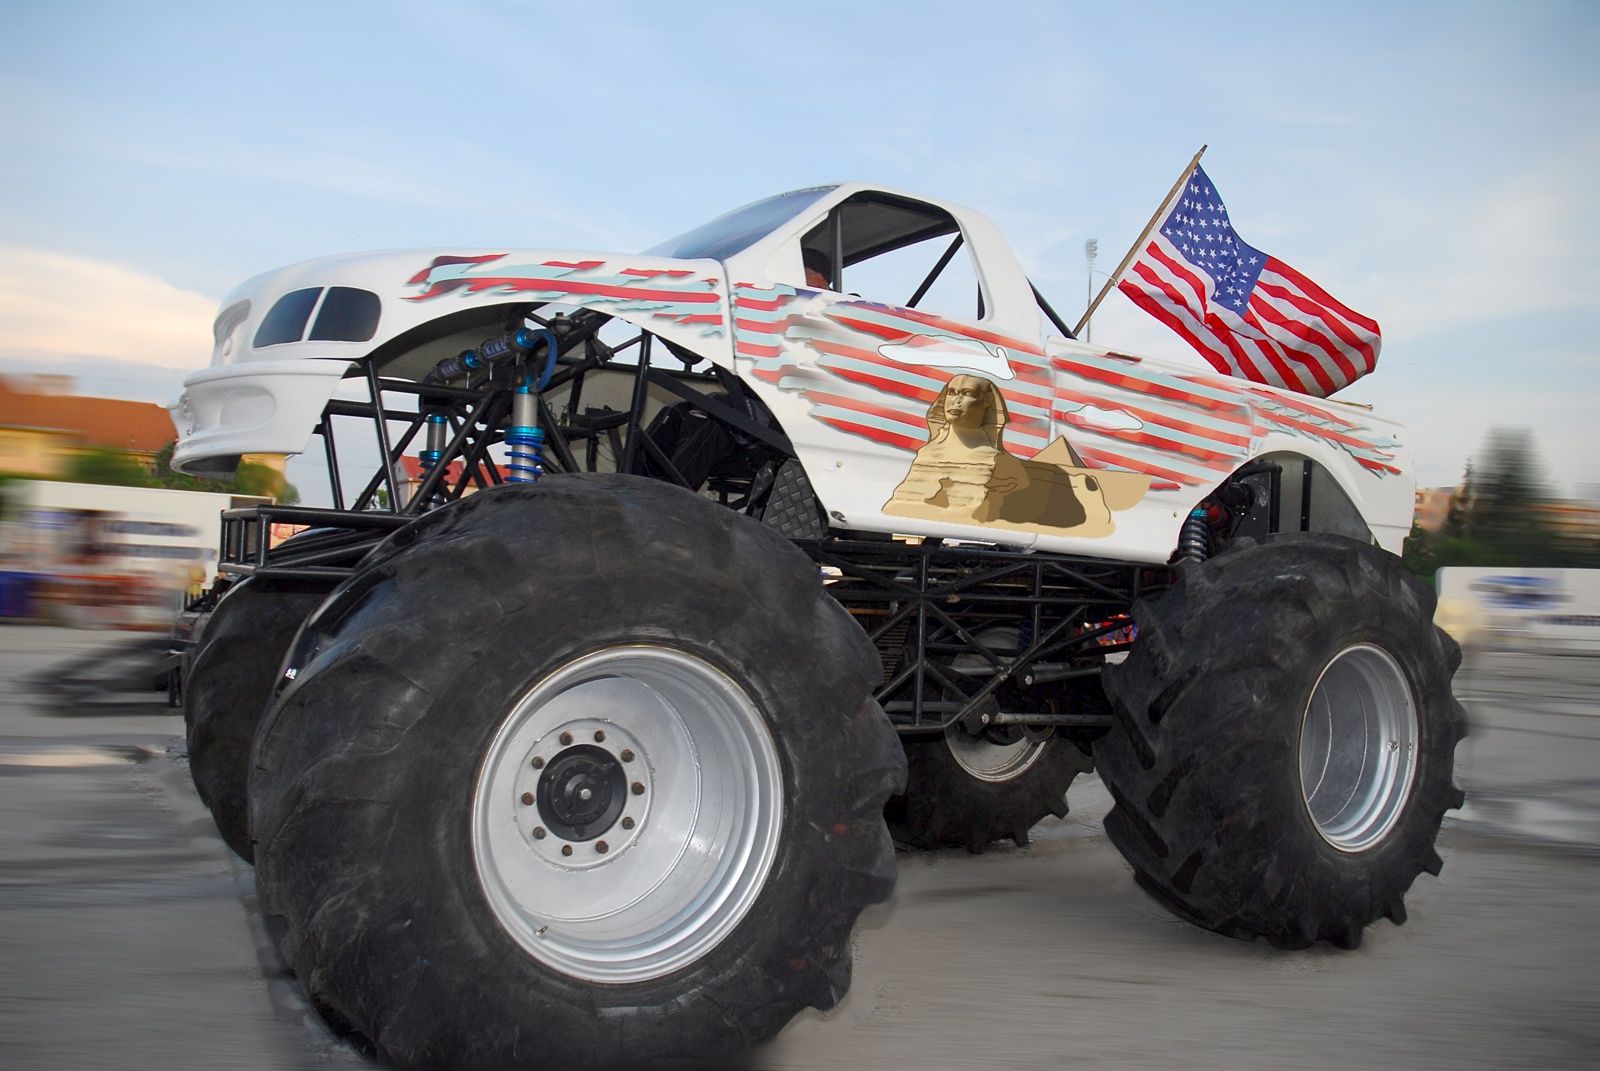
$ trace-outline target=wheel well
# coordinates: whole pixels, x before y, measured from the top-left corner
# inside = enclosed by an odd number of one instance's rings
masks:
[[[1261,455],[1228,476],[1199,505],[1206,511],[1212,554],[1225,550],[1237,538],[1248,537],[1261,544],[1282,533],[1316,532],[1341,535],[1371,543],[1374,537],[1362,514],[1333,473],[1314,459],[1287,450]]]

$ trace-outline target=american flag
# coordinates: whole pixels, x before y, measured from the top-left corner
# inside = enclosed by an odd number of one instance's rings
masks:
[[[1222,200],[1207,175],[1197,165],[1117,287],[1143,309],[1174,330],[1220,372],[1325,398],[1373,369],[1382,343],[1378,323],[1347,308],[1296,270],[1244,243],[1234,231]]]

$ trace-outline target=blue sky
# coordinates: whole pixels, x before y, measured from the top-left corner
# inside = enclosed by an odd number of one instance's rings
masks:
[[[1600,4],[1582,2],[1261,4],[679,3],[113,3],[5,0],[0,18],[0,370],[72,371],[89,390],[164,401],[207,356],[215,304],[237,282],[278,265],[332,253],[385,247],[515,245],[637,251],[739,204],[785,189],[855,178],[927,193],[985,210],[1011,239],[1036,284],[1072,320],[1085,304],[1084,238],[1100,239],[1099,270],[1110,271],[1198,146],[1243,239],[1296,267],[1385,329],[1378,372],[1342,393],[1409,424],[1422,485],[1452,484],[1492,423],[1532,427],[1558,492],[1600,481],[1600,212],[1595,191],[1600,160]],[[1116,294],[1095,315],[1094,341],[1198,364],[1192,350]]]

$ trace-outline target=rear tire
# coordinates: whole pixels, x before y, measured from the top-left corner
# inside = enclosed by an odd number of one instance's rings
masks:
[[[1027,846],[1029,830],[1046,816],[1065,817],[1068,812],[1066,793],[1077,776],[1093,769],[1089,757],[1072,742],[1052,730],[1027,730],[1017,726],[987,727],[974,735],[956,723],[936,737],[903,737],[909,768],[907,793],[890,801],[886,814],[894,839],[913,848],[964,847],[976,855],[992,842],[1009,837],[1019,847]],[[990,627],[975,637],[998,656],[1006,659],[1018,651],[1021,633],[1015,626]],[[948,668],[967,675],[987,670],[989,662],[974,652],[951,659]]]
[[[936,738],[905,741],[908,763],[907,793],[890,801],[886,814],[895,840],[923,850],[956,845],[977,854],[993,841],[1009,837],[1018,847],[1027,846],[1029,830],[1046,816],[1065,817],[1068,812],[1066,792],[1077,776],[1093,769],[1091,761],[1075,744],[1055,733],[1028,735],[1018,728],[1004,736],[992,731],[974,736],[954,725]]]
[[[816,567],[786,539],[684,490],[629,476],[564,475],[481,493],[430,514],[395,535],[307,625],[286,664],[293,676],[271,709],[256,744],[251,792],[262,906],[313,1007],[364,1050],[395,1065],[543,1066],[690,1058],[742,1050],[769,1039],[802,1007],[831,1007],[849,986],[851,926],[862,907],[891,893],[895,863],[881,808],[904,779],[903,758],[888,720],[869,696],[881,673],[873,645],[823,588]]]
[[[253,738],[275,684],[284,656],[302,623],[327,595],[325,591],[248,579],[227,591],[205,623],[182,690],[190,772],[200,798],[210,810],[223,840],[246,861],[252,860],[247,801],[248,763]]]
[[[1096,764],[1116,803],[1104,826],[1133,869],[1140,885],[1176,914],[1216,932],[1245,939],[1263,936],[1279,947],[1303,948],[1319,940],[1354,949],[1368,924],[1380,917],[1404,921],[1404,894],[1422,870],[1437,874],[1442,864],[1433,846],[1444,813],[1464,799],[1452,780],[1454,746],[1466,733],[1465,716],[1449,685],[1460,651],[1432,622],[1433,591],[1404,570],[1398,558],[1351,539],[1311,534],[1235,551],[1195,566],[1180,566],[1174,587],[1133,607],[1139,633],[1126,662],[1105,674],[1115,714],[1113,730],[1095,746]]]

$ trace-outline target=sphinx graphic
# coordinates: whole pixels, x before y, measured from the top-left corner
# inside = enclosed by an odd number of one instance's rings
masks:
[[[1066,439],[1059,437],[1032,459],[1019,459],[1006,450],[1003,437],[1008,415],[1002,394],[993,382],[980,376],[961,374],[951,378],[926,412],[930,439],[917,453],[907,474],[883,508],[885,514],[1062,535],[1104,538],[1116,529],[1110,514],[1132,507],[1149,491],[1149,475],[1086,467]]]

